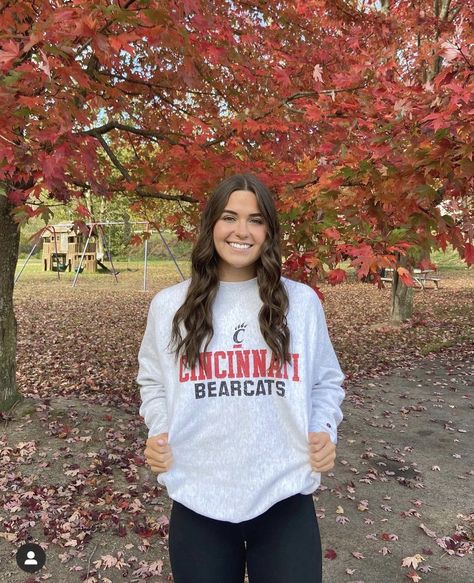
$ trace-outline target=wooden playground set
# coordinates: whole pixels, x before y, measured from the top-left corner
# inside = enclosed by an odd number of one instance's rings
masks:
[[[47,225],[36,234],[34,245],[15,279],[15,284],[19,279],[22,273],[39,244],[42,243],[42,261],[43,271],[55,271],[59,281],[61,272],[75,272],[72,288],[76,286],[78,275],[84,271],[93,273],[99,271],[113,275],[116,283],[118,283],[117,276],[120,272],[114,266],[112,255],[108,248],[104,228],[110,225],[124,225],[124,222],[93,222],[86,225],[87,229],[83,232],[79,230],[72,224]],[[185,279],[173,253],[160,230],[155,224],[144,222],[136,222],[131,224],[144,226],[140,233],[144,235],[144,271],[143,288],[146,292],[147,285],[148,238],[152,231],[157,231],[159,235],[183,280]],[[110,263],[110,267],[105,264]]]

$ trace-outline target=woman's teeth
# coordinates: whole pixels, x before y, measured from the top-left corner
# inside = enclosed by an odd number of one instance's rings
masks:
[[[232,243],[229,243],[230,246],[237,249],[247,249],[251,247],[251,245],[244,245],[246,244],[241,245]]]

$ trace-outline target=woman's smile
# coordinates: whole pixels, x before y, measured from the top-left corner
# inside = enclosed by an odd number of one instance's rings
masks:
[[[252,246],[253,245],[247,244],[243,244],[228,242],[229,246],[234,250],[240,252],[245,252],[249,250]]]

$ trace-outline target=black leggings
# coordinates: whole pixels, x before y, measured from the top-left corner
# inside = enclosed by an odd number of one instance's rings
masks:
[[[277,503],[262,514],[252,519],[238,523],[216,520],[199,514],[173,500],[169,525],[169,551],[171,567],[175,583],[244,583],[245,569],[247,564],[249,583],[322,583],[322,557],[319,527],[311,494],[296,494]]]

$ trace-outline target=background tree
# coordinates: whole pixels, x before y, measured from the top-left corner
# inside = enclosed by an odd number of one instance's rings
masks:
[[[56,201],[81,200],[85,191],[109,199],[121,194],[129,197],[132,211],[148,216],[154,212],[156,201],[174,201],[179,209],[163,218],[181,239],[193,239],[208,192],[224,174],[246,169],[256,173],[275,190],[284,232],[285,273],[316,287],[322,276],[334,284],[347,278],[340,261],[348,258],[360,278],[373,274],[373,281],[380,285],[379,267],[394,266],[402,281],[411,286],[410,268],[431,250],[451,242],[468,264],[473,263],[473,248],[466,232],[438,210],[442,200],[453,201],[464,216],[472,211],[463,205],[472,187],[472,46],[469,25],[473,15],[470,3],[435,2],[309,1],[273,2],[209,0],[96,0],[92,1],[6,0],[1,16],[0,59],[0,347],[0,381],[4,409],[19,398],[15,383],[15,322],[11,297],[18,249],[19,225],[30,217],[51,215],[41,193]],[[395,276],[393,314],[399,320],[408,316],[395,303],[401,289]]]

